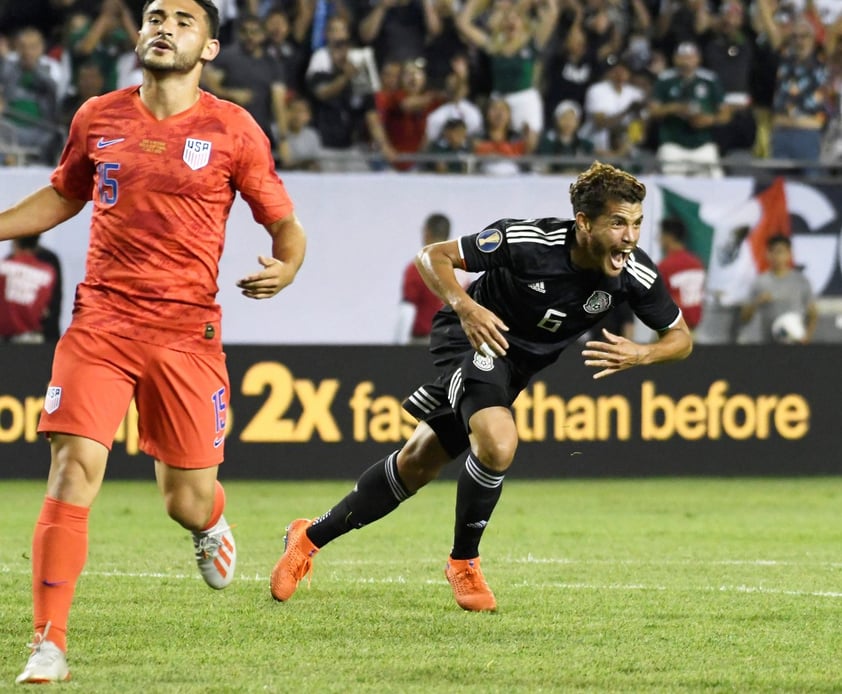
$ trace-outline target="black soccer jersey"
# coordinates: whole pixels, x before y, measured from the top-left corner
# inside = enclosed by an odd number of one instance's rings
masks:
[[[607,312],[627,301],[635,314],[651,329],[658,331],[671,327],[679,319],[680,311],[670,296],[652,260],[640,248],[632,252],[619,277],[609,277],[598,271],[581,269],[572,263],[571,251],[576,245],[574,220],[544,219],[504,219],[493,223],[480,232],[459,238],[460,251],[467,271],[484,273],[469,287],[468,292],[477,302],[496,313],[510,329],[505,335],[510,345],[509,356],[516,361],[542,367],[556,360],[563,349],[602,319]],[[454,328],[459,325],[459,319],[450,307],[445,307],[438,318],[441,327],[446,329],[450,340],[460,340]]]

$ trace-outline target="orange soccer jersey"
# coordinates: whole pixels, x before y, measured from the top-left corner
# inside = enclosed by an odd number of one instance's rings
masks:
[[[63,197],[94,201],[85,280],[78,287],[74,309],[74,324],[184,351],[208,352],[221,350],[220,309],[216,302],[218,266],[224,243],[225,225],[237,190],[250,207],[256,222],[266,225],[290,214],[294,208],[275,170],[268,140],[249,114],[238,106],[202,91],[198,102],[185,112],[158,121],[141,102],[137,86],[89,99],[75,115],[65,149],[50,182]]]

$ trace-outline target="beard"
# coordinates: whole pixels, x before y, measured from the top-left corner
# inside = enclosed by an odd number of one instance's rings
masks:
[[[173,49],[159,55],[155,53],[152,45],[137,50],[141,67],[154,73],[190,73],[200,61],[200,51],[189,54],[180,53]]]
[[[622,267],[616,267],[612,261],[612,253],[617,250],[601,239],[592,237],[587,248],[594,269],[598,270],[608,276],[618,276],[622,270]]]

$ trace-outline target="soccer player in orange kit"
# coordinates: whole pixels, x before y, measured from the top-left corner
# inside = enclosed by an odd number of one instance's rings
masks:
[[[77,291],[72,323],[58,345],[39,427],[51,440],[51,465],[44,502],[34,531],[32,557],[35,638],[32,653],[17,683],[55,682],[71,678],[65,655],[67,622],[76,583],[87,558],[89,510],[101,486],[113,437],[132,397],[137,401],[140,448],[155,459],[155,474],[170,517],[193,533],[197,561],[205,581],[216,590],[228,586],[235,570],[236,552],[231,531],[223,516],[225,495],[216,477],[223,453],[229,386],[222,345],[216,283],[226,221],[237,190],[271,236],[271,257],[258,257],[262,269],[237,282],[246,298],[270,298],[292,282],[303,260],[307,240],[283,185],[276,174],[268,140],[246,110],[199,90],[202,66],[218,54],[219,13],[211,0],[151,0],[145,4],[136,50],[143,69],[143,84],[87,100],[74,117],[65,149],[49,184],[0,214],[0,240],[32,235],[53,227],[80,212],[89,199],[94,200],[86,274]]]

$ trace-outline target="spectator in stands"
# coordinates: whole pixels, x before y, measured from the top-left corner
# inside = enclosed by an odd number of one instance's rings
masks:
[[[812,289],[808,280],[800,270],[794,266],[790,238],[785,235],[776,235],[767,240],[767,257],[769,261],[769,269],[757,277],[753,283],[749,301],[742,307],[741,318],[743,322],[748,322],[756,315],[760,319],[760,342],[790,341],[810,343],[819,318]],[[777,335],[774,329],[776,320],[783,315],[792,312],[801,318],[802,324],[799,329],[804,333],[800,336],[789,334]]]
[[[305,49],[295,41],[290,32],[290,22],[287,14],[280,8],[276,7],[270,10],[263,21],[266,38],[265,46],[266,54],[281,66],[283,80],[289,93],[296,95],[303,95],[305,87],[304,79],[309,55]]]
[[[751,72],[751,93],[754,117],[757,129],[754,151],[755,156],[766,158],[771,157],[772,108],[780,58],[779,48],[788,40],[794,19],[793,8],[789,5],[778,8],[780,0],[755,0],[751,6],[751,26],[756,38],[753,45],[755,56]]]
[[[706,277],[705,265],[697,256],[687,249],[687,228],[679,218],[665,218],[661,220],[659,240],[661,255],[658,269],[673,299],[679,307],[689,328],[694,329],[701,321]]]
[[[423,55],[427,40],[438,35],[442,27],[439,16],[430,0],[361,0],[360,5],[362,16],[358,26],[359,39],[363,44],[373,46],[377,63],[382,64],[386,61],[398,60],[402,63]]]
[[[405,268],[402,281],[402,288],[394,339],[396,344],[427,344],[432,328],[432,320],[437,311],[442,308],[443,302],[426,286],[413,260]],[[433,213],[425,219],[422,231],[422,246],[449,240],[451,229],[451,221],[445,214]]]
[[[445,123],[438,138],[431,142],[427,148],[427,153],[435,155],[447,155],[447,160],[433,162],[425,165],[425,170],[441,173],[451,173],[456,174],[468,172],[468,164],[465,160],[473,151],[473,144],[468,134],[467,126],[461,118],[452,118]]]
[[[312,115],[311,107],[307,99],[303,97],[295,97],[288,103],[286,120],[287,132],[280,135],[281,168],[288,170],[296,170],[319,171],[320,163],[322,146],[318,132],[310,126]]]
[[[314,104],[314,126],[320,136],[323,146],[323,167],[329,163],[344,168],[358,168],[353,158],[363,152],[370,150],[369,144],[374,144],[387,162],[394,161],[395,153],[387,138],[375,105],[374,93],[367,78],[359,79],[361,71],[366,67],[355,65],[350,59],[350,40],[345,23],[340,20],[333,20],[332,26],[345,28],[346,34],[334,32],[327,45],[327,59],[313,66],[316,56],[311,61],[307,82]]]
[[[626,61],[631,71],[636,73],[646,69],[651,62],[653,52],[656,48],[653,43],[654,27],[653,16],[657,14],[661,3],[650,9],[651,0],[629,0],[630,7],[628,27],[625,31],[621,32],[624,37],[622,52],[626,55]]]
[[[746,32],[745,11],[741,0],[725,0],[720,7],[720,12],[713,22],[703,52],[703,64],[717,75],[725,93],[724,100],[730,111],[730,122],[714,126],[714,138],[722,155],[727,154],[736,150],[751,152],[756,141],[756,125],[752,105],[751,92],[752,70],[755,59],[754,39]]]
[[[586,90],[595,81],[599,71],[599,63],[595,51],[588,45],[585,33],[578,24],[574,23],[568,31],[559,48],[551,52],[545,64],[542,73],[544,92],[545,120],[550,123],[556,106],[563,101],[572,100],[584,107]]]
[[[627,15],[623,10],[623,6],[609,0],[585,0],[582,14],[581,23],[588,45],[592,47],[599,61],[606,61],[610,55],[617,55],[622,51],[624,36],[624,29],[627,23]]]
[[[213,62],[206,65],[204,72],[204,83],[215,95],[241,105],[250,113],[269,139],[276,154],[276,159],[280,162],[279,133],[286,133],[285,113],[286,89],[282,67],[267,54],[264,44],[265,34],[261,20],[255,16],[241,16],[237,31],[238,43],[225,47]]]
[[[60,124],[65,128],[69,128],[73,116],[81,105],[90,98],[105,93],[105,78],[97,62],[89,61],[79,66],[77,73],[77,84],[75,92],[64,99],[61,105],[59,119]]]
[[[82,12],[92,16],[97,12],[102,0],[10,0],[6,2],[0,2],[0,31],[13,35],[22,29],[32,27],[38,29],[45,38],[47,45],[60,41],[65,23],[72,14]]]
[[[818,162],[820,158],[822,130],[826,122],[827,96],[827,69],[817,52],[814,26],[804,18],[795,20],[790,42],[782,47],[773,102],[773,113],[771,141],[773,158]]]
[[[589,140],[578,136],[582,113],[580,105],[571,99],[560,103],[556,107],[553,120],[554,126],[543,133],[536,150],[536,154],[557,157],[590,157],[594,151],[594,144]],[[574,173],[582,170],[583,161],[568,163],[552,162],[542,169],[550,173]]]
[[[483,128],[483,119],[482,112],[473,102],[468,99],[468,67],[466,58],[457,58],[454,62],[454,69],[447,78],[445,84],[445,101],[428,115],[426,126],[426,140],[430,143],[438,139],[442,132],[444,124],[455,119],[461,120],[466,128],[468,137],[473,137],[479,135]]]
[[[73,66],[74,84],[78,67],[81,63],[93,60],[99,64],[106,81],[106,91],[111,91],[117,88],[118,75],[117,70],[118,58],[125,53],[133,51],[136,38],[139,30],[133,14],[123,0],[103,0],[99,13],[94,18],[88,17],[80,22],[81,16],[77,14],[72,21],[73,30],[67,38],[71,51]]]
[[[14,40],[16,59],[5,59],[0,66],[0,86],[5,104],[2,119],[5,126],[10,130],[17,145],[33,152],[27,158],[43,164],[52,164],[56,162],[61,143],[60,133],[57,127],[58,115],[58,88],[44,59],[45,46],[43,37],[37,29],[25,28],[18,33]]]
[[[69,128],[74,115],[81,105],[93,96],[98,96],[105,93],[105,76],[97,63],[91,60],[79,66],[76,79],[77,84],[75,92],[65,98],[61,105],[59,121],[64,128]]]
[[[38,244],[38,236],[15,239],[12,243],[12,253],[0,263],[0,341],[38,343],[46,341],[45,322],[54,303],[54,293],[60,290],[60,280],[52,264],[37,257],[35,250]]]
[[[704,36],[710,27],[712,18],[709,4],[707,0],[665,0],[661,3],[655,24],[655,45],[667,55],[673,55],[680,44],[689,42],[701,46],[704,42]]]
[[[508,0],[497,0],[486,26],[482,28],[475,20],[478,13],[478,0],[468,0],[457,16],[457,25],[467,41],[483,51],[488,57],[490,62],[492,95],[504,97],[510,108],[512,125],[515,129],[522,132],[529,150],[534,149],[544,125],[544,110],[542,95],[535,86],[536,72],[541,54],[555,30],[559,12],[558,0],[534,0],[535,17],[525,15],[524,8]],[[531,11],[533,7],[531,1],[527,9]]]
[[[71,68],[69,59],[63,61],[61,50],[56,50],[52,47],[48,36],[35,27],[29,25],[6,36],[3,36],[0,47],[0,63],[8,61],[15,62],[21,59],[16,43],[26,34],[27,38],[25,50],[31,53],[38,50],[39,55],[37,59],[39,70],[47,72],[56,85],[57,98],[61,101],[71,90]],[[31,55],[26,58],[31,61]]]
[[[402,84],[403,63],[397,61],[386,61],[380,65],[379,73],[380,83],[379,87],[374,94],[374,100],[380,122],[385,125],[389,111],[397,100],[401,92]]]
[[[657,158],[663,172],[667,174],[722,176],[719,151],[713,137],[713,127],[728,122],[730,112],[724,102],[724,91],[715,73],[705,69],[700,69],[700,56],[698,47],[694,43],[684,42],[677,47],[673,57],[673,68],[665,71],[659,75],[649,105],[650,116],[659,120]]]
[[[428,83],[432,89],[443,92],[446,88],[446,79],[455,68],[455,61],[463,61],[467,71],[469,47],[462,37],[456,25],[456,0],[427,0],[436,14],[440,28],[437,33],[430,32],[425,43],[423,56],[427,62],[427,73]],[[465,76],[469,80],[469,75],[466,71]]]
[[[603,79],[591,85],[586,92],[585,103],[585,123],[582,135],[591,141],[598,156],[625,156],[628,152],[628,130],[631,123],[640,117],[645,107],[646,95],[639,87],[630,84],[630,70],[625,60],[616,56],[610,56]]]
[[[403,65],[400,61],[387,61],[380,64],[379,77],[380,75],[380,88],[376,91],[375,100],[382,115],[383,111],[394,96],[400,91]]]
[[[527,142],[523,135],[513,128],[509,104],[503,97],[492,97],[485,108],[485,128],[482,134],[474,140],[473,146],[474,152],[483,159],[479,166],[479,172],[496,175],[511,175],[521,172],[521,167],[513,159],[530,153]]]
[[[330,39],[330,25],[334,19],[339,19],[349,28],[352,20],[352,12],[345,0],[296,0],[292,33],[296,42],[313,53],[326,47]]]
[[[397,154],[416,154],[423,149],[428,115],[441,103],[441,97],[426,86],[425,62],[423,58],[405,61],[402,67],[401,78],[401,89],[394,93],[389,100],[383,103],[381,114],[384,129],[390,144]],[[404,171],[414,167],[412,162],[403,161],[393,164],[396,169]]]
[[[375,60],[373,50],[369,47],[358,47],[353,45],[351,28],[348,20],[343,16],[338,14],[331,17],[327,22],[326,27],[327,43],[313,52],[308,63],[306,74],[307,82],[316,72],[329,72],[333,70],[330,46],[346,42],[348,46],[347,58],[355,69],[352,80],[355,93],[375,93],[381,89],[378,66]]]
[[[828,122],[822,136],[822,149],[821,160],[826,163],[839,164],[842,160],[842,42],[836,42],[832,52],[828,52],[826,65],[828,74],[827,85]],[[838,174],[840,170],[833,168],[830,173]]]

